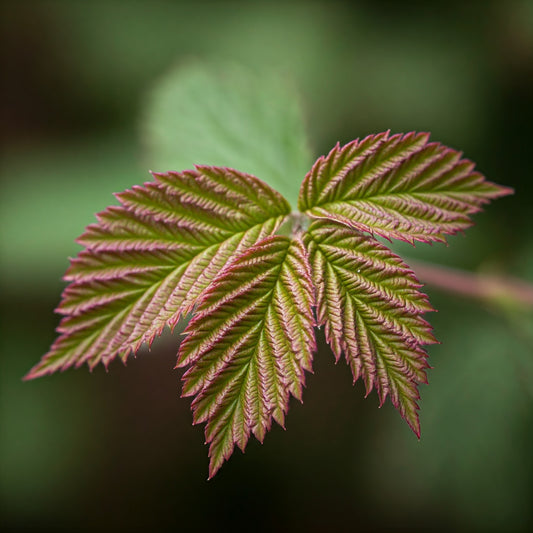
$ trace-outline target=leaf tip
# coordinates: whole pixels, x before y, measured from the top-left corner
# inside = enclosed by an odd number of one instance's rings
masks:
[[[209,465],[208,481],[210,481],[217,473],[220,469],[223,463],[224,459],[216,461],[212,460],[211,458]]]
[[[161,177],[165,176],[167,174],[160,172],[158,172],[150,170],[149,172],[155,180],[157,180]]]
[[[515,194],[515,189],[511,187],[497,185],[495,186],[499,189],[496,193],[497,197],[501,197]]]
[[[40,377],[44,376],[47,372],[39,371],[38,367],[40,366],[38,365],[34,367],[22,377],[22,381],[25,382],[31,381]]]
[[[54,373],[58,370],[61,372],[65,370],[69,366],[60,367],[62,366],[55,366],[49,363],[46,359],[46,354],[41,361],[30,369],[25,375],[21,378],[23,382],[31,381]]]

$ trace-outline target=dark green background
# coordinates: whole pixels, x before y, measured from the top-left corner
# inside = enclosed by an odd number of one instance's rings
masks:
[[[380,411],[375,394],[363,401],[363,386],[352,387],[348,367],[335,364],[323,341],[302,404],[291,403],[286,432],[276,426],[262,445],[252,441],[244,456],[239,451],[212,481],[207,482],[207,452],[200,427],[192,427],[188,401],[179,399],[179,373],[173,370],[177,338],[157,341],[151,353],[89,373],[84,369],[23,384],[21,378],[53,342],[62,273],[78,249],[73,240],[118,191],[149,178],[139,125],[149,89],[172,65],[191,58],[238,62],[258,68],[273,68],[292,78],[303,95],[313,152],[318,157],[334,144],[382,130],[430,130],[434,139],[463,150],[490,179],[515,188],[517,195],[498,201],[476,219],[477,227],[443,245],[408,250],[409,255],[471,270],[513,275],[533,282],[532,142],[533,106],[533,1],[423,2],[263,2],[77,1],[4,1],[1,6],[2,83],[1,252],[2,323],[0,463],[1,525],[8,531],[427,531],[526,531],[533,526],[533,332],[531,315],[515,308],[505,311],[427,289],[438,312],[430,317],[442,345],[431,347],[430,386],[422,388],[422,438],[419,443],[388,402]]]

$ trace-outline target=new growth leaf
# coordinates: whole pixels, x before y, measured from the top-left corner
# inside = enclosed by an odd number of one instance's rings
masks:
[[[92,368],[101,362],[107,366],[116,356],[124,360],[146,342],[150,343],[167,326],[174,327],[181,317],[192,310],[198,298],[225,264],[263,238],[274,233],[291,209],[283,197],[256,178],[230,169],[203,166],[186,172],[153,173],[156,180],[116,195],[122,205],[109,208],[98,215],[98,223],[90,226],[78,240],[85,248],[72,262],[63,279],[70,282],[56,311],[65,315],[58,328],[60,335],[44,358],[26,377],[33,378],[86,363]]]
[[[78,240],[86,248],[72,261],[64,279],[69,282],[57,311],[64,316],[58,328],[59,337],[39,363],[27,374],[27,380],[86,363],[91,367],[127,357],[160,334],[166,326],[173,328],[182,316],[193,314],[178,352],[178,367],[185,367],[182,396],[192,397],[193,423],[204,423],[209,450],[211,478],[238,445],[243,451],[251,434],[262,442],[273,421],[284,426],[291,395],[302,401],[305,372],[312,371],[316,325],[322,326],[336,360],[345,357],[356,383],[361,378],[367,395],[375,389],[382,405],[387,396],[415,433],[420,436],[418,384],[427,382],[428,363],[424,345],[436,342],[424,314],[432,309],[413,271],[375,236],[415,243],[441,241],[471,225],[470,216],[491,200],[513,191],[488,181],[459,152],[430,141],[428,133],[395,134],[385,132],[335,148],[315,162],[302,183],[298,204],[300,213],[292,213],[287,201],[259,178],[227,167],[201,166],[182,172],[153,173],[156,180],[116,195],[121,205],[106,209]]]

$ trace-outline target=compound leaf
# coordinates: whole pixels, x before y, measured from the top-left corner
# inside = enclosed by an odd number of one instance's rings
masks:
[[[479,210],[482,205],[497,197],[509,194],[513,191],[488,181],[478,172],[474,171],[474,163],[461,157],[461,153],[434,142],[429,142],[429,133],[396,134],[391,136],[386,132],[354,141],[342,147],[338,143],[327,156],[320,157],[306,176],[300,191],[299,208],[312,217],[335,220],[361,231],[379,235],[388,239],[395,238],[412,243],[416,240],[425,242],[444,241],[446,234],[454,234],[472,225],[469,216]]]
[[[470,216],[491,200],[513,191],[487,181],[460,153],[430,141],[426,133],[390,134],[386,132],[334,147],[328,155],[318,159],[302,183],[298,203],[301,213],[293,213],[284,197],[254,176],[222,166],[200,166],[185,172],[154,173],[155,181],[116,195],[121,205],[107,208],[77,241],[86,248],[73,259],[64,279],[69,282],[57,311],[64,316],[58,328],[59,336],[45,356],[26,376],[26,380],[85,363],[91,368],[119,357],[124,361],[144,343],[150,343],[167,326],[174,327],[182,316],[196,310],[179,350],[177,367],[185,367],[183,396],[192,397],[193,423],[204,423],[212,478],[237,445],[243,452],[252,433],[261,443],[274,420],[283,427],[291,395],[301,400],[306,371],[311,371],[315,346],[314,325],[322,326],[337,362],[343,353],[356,382],[361,377],[368,395],[375,388],[382,406],[388,396],[414,432],[420,437],[418,384],[427,382],[427,354],[422,346],[437,342],[422,314],[433,310],[409,266],[376,239],[375,235],[407,241],[439,241],[471,225]],[[304,161],[304,145],[296,139],[293,152],[286,143],[275,145],[294,155],[293,165],[274,167],[268,149],[260,160],[272,171],[268,179],[282,183],[288,169],[292,171]],[[272,132],[277,132],[280,114],[275,115]],[[231,147],[244,146],[242,134]]]
[[[311,224],[306,240],[309,249],[313,283],[316,289],[317,324],[325,326],[325,336],[337,360],[344,354],[353,374],[354,382],[361,377],[365,384],[367,396],[375,387],[382,405],[389,394],[393,404],[418,436],[420,432],[416,401],[419,397],[417,383],[427,383],[426,370],[429,366],[422,345],[436,342],[429,324],[422,318],[422,314],[432,309],[426,296],[418,290],[421,286],[414,274],[401,259],[372,237],[334,221],[318,220]]]
[[[57,312],[65,315],[58,328],[60,335],[46,355],[28,374],[28,379],[86,363],[92,368],[101,361],[106,365],[117,355],[124,360],[145,342],[151,343],[166,325],[173,327],[182,315],[189,313],[202,292],[230,258],[275,232],[291,209],[283,197],[255,177],[227,168],[201,166],[189,171],[154,174],[155,180],[117,195],[121,205],[109,208],[98,215],[98,223],[89,226],[78,242],[86,247],[71,263],[64,279],[71,282],[64,292]]]
[[[307,255],[301,238],[298,234],[292,240],[282,236],[269,237],[252,247],[221,272],[202,296],[197,312],[185,331],[187,336],[180,346],[178,367],[191,366],[184,375],[183,396],[195,396],[192,405],[195,423],[207,422],[205,432],[207,441],[210,445],[210,478],[214,475],[224,461],[231,455],[236,443],[243,451],[251,433],[262,442],[273,420],[283,426],[288,406],[290,394],[301,400],[304,371],[311,371],[313,353],[315,349],[312,287]]]

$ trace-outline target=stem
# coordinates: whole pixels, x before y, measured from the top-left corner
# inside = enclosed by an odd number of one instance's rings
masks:
[[[519,382],[528,395],[533,396],[533,379],[531,363],[526,360],[533,346],[533,335],[530,325],[530,316],[527,312],[533,310],[533,284],[514,278],[499,276],[472,273],[456,269],[434,265],[418,261],[408,261],[421,281],[440,289],[464,296],[476,298],[494,305],[517,338],[521,340],[527,347],[525,355],[519,351],[511,350],[511,355],[514,362]]]
[[[520,279],[493,275],[474,273],[452,268],[435,265],[419,261],[409,260],[409,263],[421,281],[431,286],[464,296],[471,297],[495,303],[517,304],[522,307],[533,308],[533,285]]]
[[[285,221],[280,227],[276,233],[277,235],[281,235],[291,237],[297,233],[303,230],[307,229],[310,223],[309,217],[305,213],[297,212],[293,212],[287,216]]]

